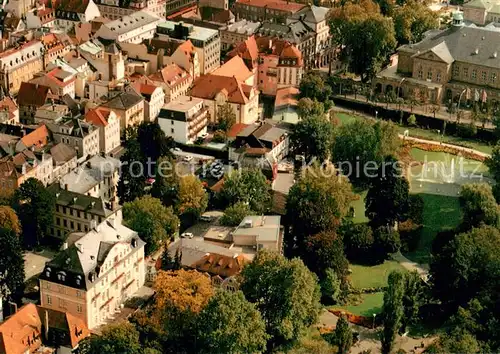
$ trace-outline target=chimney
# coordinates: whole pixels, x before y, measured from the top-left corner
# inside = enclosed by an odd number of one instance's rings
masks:
[[[66,242],[64,242],[62,246],[62,250],[66,250],[68,247],[68,243]]]

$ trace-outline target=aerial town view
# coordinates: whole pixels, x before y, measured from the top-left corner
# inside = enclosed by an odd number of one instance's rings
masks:
[[[142,0],[2,0],[0,12],[0,354],[235,354],[274,353],[307,354],[500,353],[500,0]]]

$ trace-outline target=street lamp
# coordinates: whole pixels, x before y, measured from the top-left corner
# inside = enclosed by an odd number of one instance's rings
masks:
[[[378,111],[376,109],[375,114],[376,120],[378,116]]]
[[[402,83],[406,80],[406,78],[402,78],[399,83],[398,88],[398,97],[401,97],[401,87]]]
[[[374,312],[373,317],[372,329],[374,329],[376,316],[378,314],[375,313]]]
[[[466,89],[464,89],[459,96],[459,98],[457,108],[457,122],[459,118],[458,116],[460,111],[460,103],[462,95],[466,92]]]

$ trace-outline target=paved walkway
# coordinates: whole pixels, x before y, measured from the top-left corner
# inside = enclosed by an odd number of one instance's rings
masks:
[[[406,269],[411,272],[416,271],[424,282],[427,282],[428,278],[429,268],[428,264],[420,264],[412,261],[407,258],[399,252],[392,254],[391,257]]]
[[[477,150],[464,147],[447,143],[443,143],[432,140],[429,140],[407,136],[406,137],[399,133],[399,137],[404,140],[407,140],[416,142],[443,146],[452,148],[457,150],[474,154],[484,157],[489,157],[492,155]]]

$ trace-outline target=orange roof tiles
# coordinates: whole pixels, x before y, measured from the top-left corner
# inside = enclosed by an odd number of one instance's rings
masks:
[[[97,107],[99,108],[91,109],[85,114],[85,121],[93,124],[97,126],[107,126],[108,124],[108,119],[111,112],[109,109],[102,107]]]
[[[227,137],[235,137],[244,129],[249,125],[241,123],[235,123],[230,129],[227,134]]]
[[[244,82],[254,74],[248,69],[243,60],[240,56],[235,56],[232,58],[217,69],[211,74],[215,75],[224,76],[230,77],[235,76],[237,80]]]
[[[235,257],[227,256],[216,254],[207,254],[202,258],[190,267],[215,275],[218,275],[225,278],[239,274],[245,265],[250,262],[244,257],[240,255]]]
[[[287,88],[278,89],[276,93],[275,106],[275,107],[286,106],[284,105],[291,106],[296,106],[298,103],[299,89],[294,87],[285,87]]]
[[[28,148],[32,146],[39,147],[46,145],[48,141],[49,133],[48,128],[44,125],[42,125],[30,133],[24,136],[21,140],[26,147]]]
[[[246,104],[249,100],[248,87],[240,82],[234,77],[228,77],[209,74],[199,77],[193,84],[191,91],[192,96],[200,98],[213,100],[218,93],[223,93],[227,98],[230,103]]]
[[[0,109],[6,109],[10,112],[13,112],[17,110],[18,108],[16,104],[13,100],[13,99],[7,96],[5,96],[0,102]]]
[[[286,1],[280,0],[237,0],[235,4],[240,4],[252,6],[257,7],[265,7],[269,9],[288,11],[293,13],[297,12],[307,6],[306,4],[301,4],[293,2]]]
[[[164,83],[171,87],[177,85],[186,81],[192,77],[184,69],[180,68],[177,64],[173,63],[164,67],[164,68],[157,72],[149,76],[151,80]]]
[[[6,354],[23,354],[26,352],[33,352],[41,346],[41,333],[42,323],[37,312],[36,305],[32,304],[24,305],[15,315],[13,315],[0,325],[0,352]]]
[[[35,106],[39,107],[45,104],[51,89],[47,86],[31,83],[26,82],[22,82],[18,94],[17,101],[19,105],[28,105]]]

